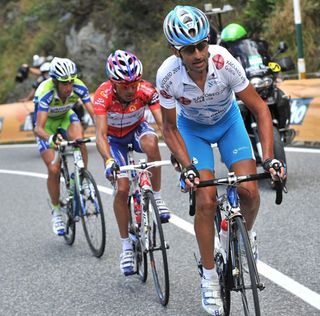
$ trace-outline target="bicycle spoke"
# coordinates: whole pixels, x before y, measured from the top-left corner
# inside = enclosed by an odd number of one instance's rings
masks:
[[[74,243],[76,230],[75,223],[73,220],[73,200],[70,196],[69,190],[67,186],[67,172],[68,171],[63,168],[61,168],[60,183],[60,207],[63,214],[63,219],[66,226],[64,238],[65,240],[68,245],[72,245]]]
[[[239,271],[237,279],[238,290],[240,291],[245,315],[260,315],[260,309],[258,293],[259,278],[256,267],[252,252],[251,246],[249,240],[242,218],[236,217],[234,226],[236,230],[236,240],[235,244],[236,258],[236,265]]]

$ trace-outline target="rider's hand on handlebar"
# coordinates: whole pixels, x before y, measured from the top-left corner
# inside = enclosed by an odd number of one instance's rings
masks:
[[[273,158],[269,158],[265,160],[262,165],[265,171],[269,172],[271,175],[273,180],[276,181],[282,180],[286,178],[287,174],[286,173],[286,164],[281,161],[277,159]]]
[[[182,192],[188,192],[189,190],[189,188],[194,188],[192,189],[196,190],[196,186],[200,183],[200,176],[198,171],[194,165],[192,164],[182,169],[180,177],[180,187]]]
[[[50,136],[48,140],[49,146],[49,147],[54,149],[55,148],[63,141],[63,136],[59,133],[61,132],[56,132],[55,134],[51,135]]]
[[[116,181],[117,177],[117,173],[118,175],[120,173],[120,169],[118,164],[117,163],[113,158],[110,158],[106,160],[105,165],[105,173],[104,171],[105,176],[108,180],[112,182]]]

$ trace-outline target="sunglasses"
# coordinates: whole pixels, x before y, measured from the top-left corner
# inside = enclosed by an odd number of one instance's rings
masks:
[[[60,82],[65,83],[73,81],[77,78],[77,74],[73,74],[75,75],[65,76],[61,77],[57,79]]]
[[[191,45],[185,46],[180,49],[180,52],[182,52],[189,55],[193,54],[195,51],[196,48],[199,51],[203,51],[208,45],[208,40],[204,40],[195,45]]]
[[[133,82],[123,82],[115,83],[115,85],[123,89],[131,88],[135,88],[138,87],[139,83],[141,82],[139,81],[135,81]]]

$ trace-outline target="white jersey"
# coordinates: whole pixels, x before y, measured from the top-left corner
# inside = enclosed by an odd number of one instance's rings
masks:
[[[241,65],[225,48],[217,45],[209,45],[209,51],[208,72],[204,92],[197,86],[189,76],[181,59],[173,55],[166,59],[158,70],[157,75],[157,88],[159,91],[160,103],[164,108],[171,109],[176,107],[178,115],[201,124],[212,125],[219,121],[229,110],[235,98],[234,93],[241,92],[248,86],[249,82]]]

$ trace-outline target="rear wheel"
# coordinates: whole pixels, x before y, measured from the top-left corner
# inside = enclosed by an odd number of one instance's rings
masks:
[[[236,217],[234,222],[232,224],[232,230],[230,244],[232,268],[234,286],[234,290],[239,291],[241,295],[242,302],[245,315],[254,315],[258,316],[261,315],[259,302],[258,289],[263,289],[263,286],[260,282],[260,280],[254,259],[248,235],[242,218]]]
[[[81,210],[80,214],[85,235],[87,241],[92,252],[94,256],[99,257],[103,255],[105,247],[106,240],[105,221],[102,203],[98,189],[94,179],[91,174],[88,170],[84,169],[81,174],[80,179],[79,205]]]
[[[152,272],[154,282],[156,289],[160,302],[164,306],[168,304],[169,298],[169,274],[166,249],[167,251],[167,245],[164,239],[164,236],[158,208],[154,197],[152,192],[148,192],[146,201],[145,205],[148,209],[152,219],[150,222],[150,240],[149,251],[150,261]]]
[[[148,271],[147,262],[147,254],[143,246],[141,238],[141,214],[140,217],[140,222],[137,222],[135,217],[134,208],[133,197],[129,195],[128,204],[130,214],[129,229],[129,234],[132,240],[135,254],[136,272],[142,282],[146,282],[147,278]]]
[[[76,229],[75,220],[74,222],[73,213],[74,201],[73,196],[70,195],[69,184],[70,184],[68,172],[63,168],[61,168],[60,181],[60,207],[62,211],[64,220],[66,226],[64,238],[66,242],[68,245],[72,245],[75,241]]]

